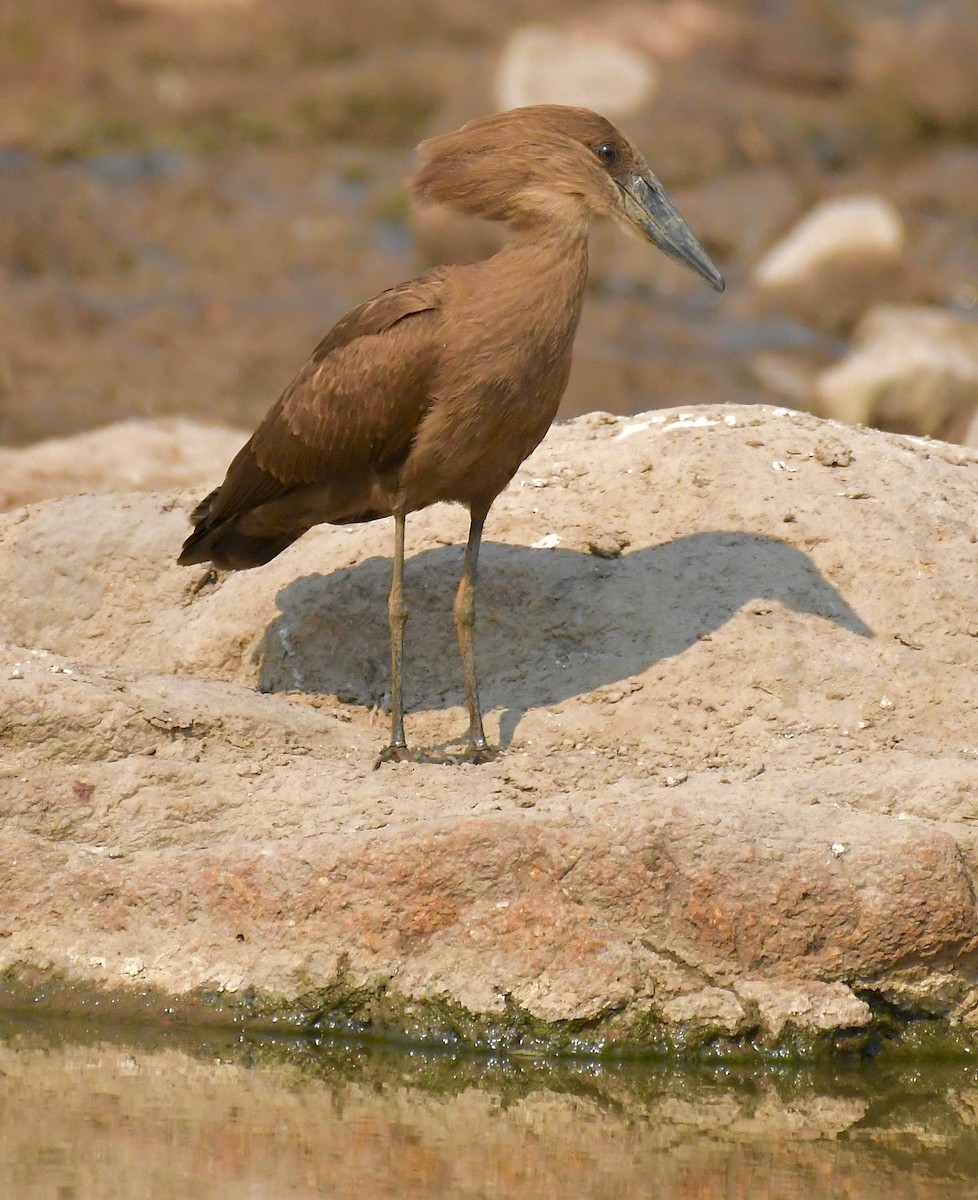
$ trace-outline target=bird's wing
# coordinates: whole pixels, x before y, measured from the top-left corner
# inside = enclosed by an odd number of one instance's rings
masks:
[[[436,271],[386,291],[347,314],[328,332],[231,464],[226,479],[200,515],[209,526],[277,498],[298,485],[328,480],[332,475],[393,466],[405,453],[429,399],[428,386],[435,361],[437,317],[444,290],[443,273]]]

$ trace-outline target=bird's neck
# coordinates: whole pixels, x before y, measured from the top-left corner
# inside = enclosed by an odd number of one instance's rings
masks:
[[[588,268],[588,226],[583,223],[576,226],[541,224],[514,230],[504,246],[496,255],[482,264],[491,278],[492,287],[500,291],[507,289],[507,283],[518,290],[524,312],[532,311],[532,305],[536,300],[549,310],[556,306],[574,311],[574,321],[581,307]]]
[[[535,249],[541,253],[556,257],[571,253],[580,253],[586,257],[587,242],[592,221],[590,215],[577,205],[535,216],[525,215],[521,221],[511,223],[505,249],[525,251]]]

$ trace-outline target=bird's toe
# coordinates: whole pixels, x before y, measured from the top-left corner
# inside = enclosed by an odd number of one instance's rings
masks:
[[[480,765],[494,761],[500,752],[499,748],[492,747],[485,743],[478,745],[471,742],[466,751],[460,756],[460,760],[474,765]]]
[[[380,752],[374,765],[374,770],[378,769],[382,764],[390,762],[419,762],[418,752],[410,750],[406,745],[387,744]]]

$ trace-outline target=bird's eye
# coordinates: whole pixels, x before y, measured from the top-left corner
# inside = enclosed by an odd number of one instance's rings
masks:
[[[618,149],[613,142],[604,142],[594,147],[594,152],[600,161],[607,166],[617,162],[619,155]]]

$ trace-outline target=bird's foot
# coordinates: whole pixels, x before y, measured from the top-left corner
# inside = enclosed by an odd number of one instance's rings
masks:
[[[464,756],[462,760],[474,765],[482,765],[494,761],[500,752],[498,748],[494,748],[488,746],[479,748],[471,748]]]
[[[400,745],[392,743],[383,748],[376,759],[373,770],[377,770],[384,762],[415,762],[419,761],[418,753],[409,749],[406,745]]]
[[[470,741],[466,750],[458,756],[458,761],[476,765],[481,765],[494,761],[500,752],[499,748],[492,747],[484,741],[478,742]]]
[[[412,750],[403,745],[388,744],[379,754],[374,764],[374,770],[379,769],[382,764],[390,762],[408,762],[416,764],[439,765],[456,765],[465,764],[480,765],[493,761],[501,751],[497,748],[493,748],[486,743],[478,744],[471,741],[464,750],[428,751],[422,749]]]

